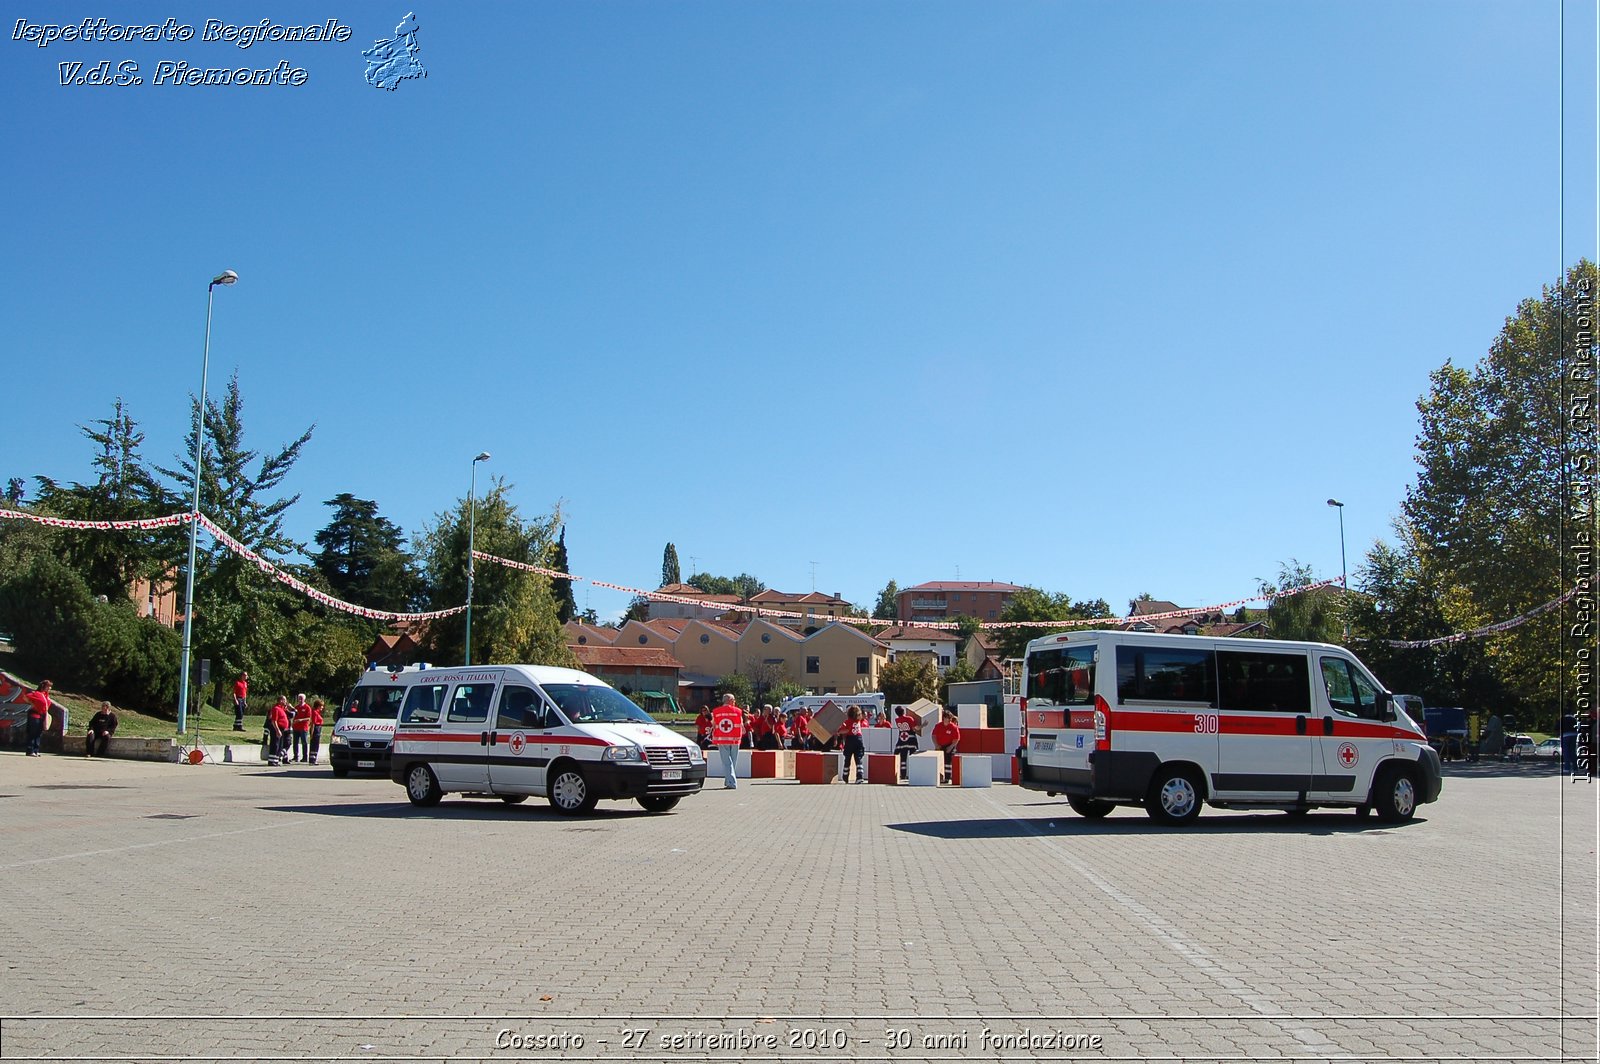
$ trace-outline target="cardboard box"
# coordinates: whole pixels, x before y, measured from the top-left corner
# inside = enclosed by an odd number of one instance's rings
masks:
[[[777,777],[778,752],[770,750],[757,750],[751,752],[750,760],[751,768],[751,778],[762,779],[773,779]]]
[[[989,788],[992,784],[992,765],[989,755],[973,754],[957,754],[957,763],[959,775],[958,785],[964,788]]]
[[[874,784],[896,785],[900,782],[898,757],[891,753],[867,753],[866,758],[868,782]]]
[[[1013,782],[1014,772],[1014,763],[1016,759],[1012,756],[999,755],[990,757],[992,768],[991,778],[996,782],[1003,782],[1008,783]]]
[[[956,706],[957,722],[963,733],[970,729],[977,729],[987,727],[987,706],[979,702],[978,704],[960,704]]]
[[[915,753],[908,758],[908,782],[910,786],[937,787],[943,775],[944,763],[944,755],[938,751]]]
[[[892,753],[896,734],[896,730],[892,728],[868,727],[864,733],[864,744],[868,755]]]
[[[834,701],[829,701],[819,707],[809,723],[809,731],[819,742],[826,743],[831,739],[845,719],[846,709]]]
[[[1022,715],[1020,703],[1007,700],[1003,707],[1003,727],[1008,730],[1019,730],[1022,726]]]
[[[791,750],[780,750],[770,752],[776,757],[774,779],[795,779],[795,773],[794,763],[795,752]]]
[[[795,753],[795,774],[798,782],[808,784],[829,784],[839,777],[842,755],[835,752],[804,751]]]

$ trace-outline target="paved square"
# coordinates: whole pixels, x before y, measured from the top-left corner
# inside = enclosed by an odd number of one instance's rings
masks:
[[[387,779],[334,779],[325,771],[24,758],[0,753],[0,868],[5,888],[0,1060],[1145,1060],[1594,1060],[1596,1043],[1596,790],[1540,766],[1449,766],[1443,797],[1412,824],[1392,827],[1330,811],[1294,823],[1282,814],[1207,811],[1191,830],[1158,829],[1137,809],[1086,822],[1058,799],[1004,785],[988,791],[747,781],[731,793],[715,783],[665,817],[607,802],[589,819],[563,820],[538,799],[520,807],[451,798],[431,811],[413,810]]]

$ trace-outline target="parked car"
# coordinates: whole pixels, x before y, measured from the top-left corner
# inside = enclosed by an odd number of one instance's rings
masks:
[[[1528,734],[1516,734],[1508,738],[1506,749],[1506,753],[1509,758],[1516,760],[1538,756],[1534,753],[1537,744]]]
[[[1549,738],[1537,744],[1527,756],[1540,759],[1547,759],[1558,760],[1562,758],[1561,738]]]

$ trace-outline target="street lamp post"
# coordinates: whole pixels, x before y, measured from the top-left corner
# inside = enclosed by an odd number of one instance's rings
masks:
[[[490,452],[484,451],[475,456],[472,461],[472,474],[469,492],[469,541],[466,606],[464,665],[471,665],[471,631],[475,561],[474,557],[475,543],[475,487],[476,465],[491,458]]]
[[[1348,598],[1347,571],[1343,514],[1344,504],[1339,500],[1331,498],[1326,501],[1328,506],[1337,508],[1339,515],[1341,553],[1341,586],[1343,593],[1345,611],[1344,636],[1347,643],[1350,635],[1348,616],[1349,603]]]
[[[204,423],[209,359],[209,348],[214,290],[218,285],[233,285],[239,278],[233,270],[224,270],[208,284],[207,310],[200,391],[196,410],[193,491],[185,585],[185,598],[177,729],[180,736],[186,732],[192,640],[194,573],[196,562],[198,523],[203,452]]]

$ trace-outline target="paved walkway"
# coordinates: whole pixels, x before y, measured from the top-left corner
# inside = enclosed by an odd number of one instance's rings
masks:
[[[5,884],[0,1060],[970,1060],[1594,1060],[1596,1032],[1595,791],[1544,770],[1447,778],[1445,796],[1414,824],[1390,828],[1344,814],[1205,813],[1193,830],[1161,830],[1133,809],[1090,823],[1046,796],[1007,786],[985,791],[744,781],[731,793],[716,784],[666,817],[607,802],[590,819],[559,819],[540,801],[518,807],[458,799],[418,812],[387,779],[333,779],[327,770],[40,759],[0,753],[0,882]]]

